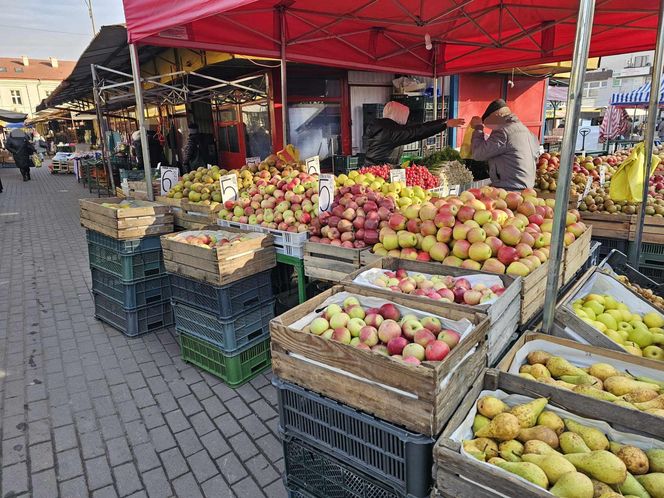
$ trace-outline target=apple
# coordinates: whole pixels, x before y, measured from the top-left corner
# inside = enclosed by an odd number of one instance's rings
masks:
[[[453,240],[453,229],[449,227],[443,227],[438,229],[438,231],[436,235],[436,240],[439,242],[447,243]]]
[[[486,239],[486,232],[481,228],[473,228],[468,231],[466,238],[470,243],[484,242]]]
[[[376,312],[371,312],[373,313],[367,313],[365,317],[364,321],[366,325],[371,326],[377,329],[380,326],[384,319],[380,314]]]
[[[511,275],[516,275],[524,277],[528,275],[530,271],[529,267],[525,264],[519,261],[516,261],[509,264],[507,268],[505,273]]]
[[[413,338],[414,342],[422,346],[422,347],[426,347],[430,342],[435,340],[436,336],[428,329],[422,327],[420,323],[416,322],[420,327],[413,331]],[[404,328],[411,324],[415,323],[411,321],[406,324],[404,324]],[[409,334],[404,334],[407,338]]]
[[[340,342],[344,344],[350,344],[352,337],[350,331],[344,327],[335,328],[332,335],[332,340]]]
[[[509,265],[509,264],[518,260],[519,256],[515,248],[505,245],[498,250],[497,257],[500,262],[505,265]]]
[[[533,251],[531,246],[527,244],[523,243],[518,243],[515,248],[519,258],[524,258],[528,256],[532,255]]]
[[[373,346],[377,344],[379,339],[378,335],[378,331],[373,327],[369,326],[363,326],[359,332],[359,338],[360,342],[367,344],[369,346]]]
[[[415,343],[410,343],[404,347],[401,354],[404,360],[411,357],[415,358],[421,361],[425,360],[425,348],[419,344]]]
[[[371,346],[371,351],[375,353],[380,354],[385,356],[389,356],[389,354],[386,346],[382,344],[378,344],[372,347]]]
[[[319,317],[313,320],[310,325],[309,328],[311,332],[316,335],[320,335],[328,329],[329,325],[328,321],[325,318]]]
[[[450,353],[450,349],[449,345],[445,342],[441,340],[434,340],[429,342],[425,348],[425,356],[427,361],[441,361]]]
[[[519,243],[521,236],[521,231],[516,226],[512,225],[508,225],[503,227],[501,231],[499,236],[502,242],[507,245],[514,246]]]
[[[358,341],[356,344],[350,344],[353,345],[358,349],[366,350],[367,351],[371,351],[371,347],[364,343]],[[356,337],[354,340],[357,339]]]
[[[327,340],[331,340],[333,336],[334,331],[333,329],[329,329],[319,336]]]
[[[466,304],[471,305],[476,305],[480,302],[482,295],[479,291],[473,290],[468,290],[464,292],[463,299]]]
[[[430,331],[435,334],[441,331],[442,327],[441,323],[439,319],[435,317],[427,316],[421,320],[422,326]]]
[[[394,304],[390,303],[386,303],[379,308],[379,313],[383,318],[388,319],[395,321],[399,321],[401,314],[399,310]]]
[[[345,328],[348,323],[350,319],[349,314],[342,312],[341,313],[337,313],[332,316],[329,321],[331,328],[336,329],[341,328]]]
[[[491,211],[484,209],[480,209],[474,213],[473,219],[480,225],[483,225],[488,222],[492,220],[492,215]]]
[[[469,249],[471,245],[467,240],[456,240],[452,249],[452,254],[457,257],[463,260],[469,258]]]
[[[493,273],[502,274],[505,272],[505,265],[499,260],[495,258],[488,258],[483,264],[481,270]]]
[[[335,304],[330,304],[326,309],[324,313],[324,318],[328,320],[329,321],[334,315],[342,312],[342,308],[339,305]]]
[[[468,225],[461,224],[457,224],[453,229],[452,236],[454,240],[464,240],[467,238],[468,232],[473,228]]]
[[[443,262],[447,258],[449,254],[449,249],[447,244],[440,242],[436,242],[429,251],[430,257],[435,261]]]
[[[405,363],[416,365],[416,366],[421,365],[421,361],[417,358],[410,356],[412,357],[402,358],[402,361]]]
[[[360,331],[366,324],[362,319],[358,318],[351,318],[348,323],[347,326],[353,337],[358,337]]]
[[[460,334],[455,331],[448,329],[443,329],[438,335],[437,339],[443,341],[448,345],[451,350],[459,343],[461,338]]]
[[[468,250],[468,255],[472,260],[480,263],[488,259],[492,256],[492,249],[487,243],[483,242],[476,242],[472,244]]]
[[[389,340],[395,337],[399,337],[401,335],[402,329],[396,321],[390,319],[386,319],[380,326],[378,330],[378,337],[380,341],[386,344],[390,341]]]
[[[390,340],[387,344],[387,348],[389,355],[400,355],[405,347],[409,344],[408,340],[402,336],[398,336],[400,337],[395,337]]]

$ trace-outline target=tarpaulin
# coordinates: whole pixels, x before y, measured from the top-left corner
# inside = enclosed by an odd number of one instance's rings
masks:
[[[337,0],[330,2],[309,0],[123,0],[130,42],[162,46],[187,47],[278,58],[280,54],[280,12],[285,16],[286,54],[289,61],[389,72],[432,75],[435,51],[438,75],[496,69],[572,59],[579,0]],[[590,56],[599,56],[647,50],[654,48],[659,0],[597,0],[594,19]]]

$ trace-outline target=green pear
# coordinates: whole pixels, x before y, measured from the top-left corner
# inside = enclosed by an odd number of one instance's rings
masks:
[[[539,416],[537,420],[536,425],[548,427],[559,435],[563,432],[565,428],[563,420],[559,416],[553,412],[549,411],[543,411]]]
[[[607,378],[614,376],[619,375],[619,372],[611,365],[607,363],[595,363],[589,367],[589,374],[603,381]]]
[[[504,412],[509,411],[509,406],[505,404],[502,400],[492,396],[486,396],[481,398],[477,402],[477,411],[482,415],[490,419],[492,419],[497,415]]]
[[[572,471],[565,474],[561,475],[553,487],[548,490],[555,496],[567,498],[593,498],[594,494],[594,488],[591,479],[580,472]]]
[[[567,460],[575,466],[577,470],[582,472],[598,480],[608,484],[618,484],[624,482],[627,472],[625,464],[615,455],[608,451],[600,450],[587,453],[571,453],[564,456]]]
[[[554,449],[559,447],[559,440],[555,431],[545,426],[536,426],[534,427],[521,429],[518,434],[517,439],[522,442],[526,442],[534,439],[542,441],[546,443]]]
[[[642,485],[651,496],[653,498],[664,498],[664,473],[655,472],[641,476],[636,476],[636,480]]]
[[[621,397],[622,399],[630,403],[638,403],[650,401],[658,396],[658,394],[656,391],[649,389],[638,389],[622,396]]]
[[[517,438],[520,428],[519,419],[510,413],[500,413],[494,417],[489,424],[481,428],[475,435],[477,437],[482,437],[493,438],[502,441],[506,441]]]
[[[650,494],[646,490],[643,485],[640,484],[633,475],[628,472],[625,481],[617,486],[618,490],[625,495],[631,495],[636,496],[640,498],[650,498]]]
[[[619,399],[614,402],[615,406],[616,405],[624,407],[629,409],[638,410],[638,408],[633,404],[624,400],[620,399]]]
[[[560,454],[556,455],[552,454],[543,455],[529,454],[525,454],[521,457],[523,461],[533,463],[542,469],[545,473],[550,483],[555,484],[562,475],[569,472],[575,472],[576,468]]]
[[[520,372],[519,375],[520,377],[533,381],[537,381],[537,380],[534,376],[529,373]]]
[[[490,419],[482,415],[478,414],[476,414],[474,418],[472,429],[474,434],[480,429],[490,423]]]
[[[597,399],[611,402],[615,401],[619,398],[607,391],[603,391],[589,385],[576,385],[572,390],[572,391],[582,395],[588,396]]]
[[[589,448],[581,437],[581,436],[573,432],[563,432],[559,437],[559,443],[562,450],[564,454],[575,453],[590,453],[592,450]]]
[[[583,425],[570,419],[566,419],[564,420],[566,427],[569,431],[577,433],[591,450],[604,450],[609,448],[609,442],[604,433],[597,429]]]
[[[664,394],[661,394],[654,398],[649,401],[641,403],[633,403],[639,410],[660,409],[664,409]]]
[[[603,495],[607,493],[615,493],[609,485],[599,481],[595,479],[591,479],[594,489],[594,498],[598,498]]]
[[[510,411],[512,415],[516,416],[519,421],[521,428],[530,428],[536,425],[537,419],[548,403],[548,398],[539,398],[530,402],[513,407]]]
[[[664,449],[650,449],[646,451],[649,462],[649,466],[650,472],[660,473],[664,473]]]
[[[509,441],[501,442],[499,446],[499,451],[500,455],[503,459],[507,461],[516,462],[521,461],[521,456],[523,453],[524,447],[522,443],[518,441],[514,440]]]
[[[609,447],[609,451],[610,451],[615,454],[617,454],[620,449],[626,446],[626,445],[613,441],[611,441]]]
[[[657,385],[661,388],[659,389],[664,389],[664,381],[662,381],[648,377],[644,376],[636,376],[635,379],[639,381]]]
[[[621,396],[640,389],[649,389],[659,391],[659,386],[655,384],[638,381],[621,376],[608,377],[604,382],[604,389],[617,396]]]
[[[544,364],[537,364],[531,365],[531,367],[528,373],[537,379],[542,378],[550,378],[551,374]]]
[[[538,454],[543,455],[552,453],[557,454],[559,453],[546,443],[536,439],[525,442],[523,452],[525,454]]]
[[[498,463],[497,466],[509,472],[519,476],[534,484],[547,490],[549,484],[548,479],[544,471],[534,464],[527,462],[505,462],[503,463]]]
[[[471,451],[478,451],[484,453],[487,459],[492,458],[498,456],[498,444],[492,440],[488,438],[475,438],[477,439],[463,441],[464,450],[468,452]]]
[[[561,357],[552,357],[547,360],[546,366],[549,371],[550,371],[552,376],[556,378],[559,378],[564,375],[585,375],[586,372],[570,363],[565,359]]]

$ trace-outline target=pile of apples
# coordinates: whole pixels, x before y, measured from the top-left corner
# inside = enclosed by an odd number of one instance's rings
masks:
[[[209,249],[220,247],[243,241],[248,240],[248,237],[243,235],[237,235],[221,231],[206,231],[202,232],[199,231],[195,232],[182,232],[176,235],[172,240]]]
[[[391,166],[387,164],[383,165],[366,166],[359,169],[359,174],[363,175],[370,174],[383,179],[388,180],[390,176]]]
[[[618,165],[625,159],[621,156],[609,155],[594,157],[576,156],[574,160],[572,171],[571,194],[583,193],[588,177],[592,177],[595,185],[599,186],[600,175],[599,174],[601,164],[606,167],[605,180],[607,183],[616,170]],[[535,185],[538,190],[549,192],[555,192],[557,187],[558,174],[560,163],[559,154],[555,153],[551,154],[547,153],[543,153],[538,160]]]
[[[419,186],[425,189],[430,189],[439,186],[439,178],[431,173],[426,167],[414,164],[406,168],[406,182],[407,186]]]
[[[261,226],[274,229],[291,232],[309,232],[309,224],[318,212],[318,182],[317,178],[307,173],[294,171],[285,176],[278,175],[270,176],[269,171],[261,171],[259,175],[265,173],[265,177],[260,177],[256,184],[249,189],[241,193],[240,199],[236,201],[227,201],[219,212],[218,217],[225,220]]]
[[[423,361],[442,361],[459,342],[461,338],[460,334],[452,330],[443,328],[440,320],[433,316],[418,317],[412,314],[402,316],[398,307],[392,303],[383,304],[380,308],[363,308],[358,298],[351,295],[343,301],[342,306],[331,304],[302,331],[327,339],[336,341],[412,364],[418,365]]]
[[[379,236],[380,242],[373,247],[373,252],[378,255],[425,261],[437,261],[447,265],[502,274],[525,276],[548,260],[553,222],[553,208],[555,200],[538,198],[534,189],[527,189],[519,193],[487,186],[462,192],[459,196],[450,196],[419,204],[413,204],[392,215],[389,220],[389,226],[381,229]],[[588,228],[581,222],[578,211],[570,210],[566,217],[565,245],[569,246]]]
[[[429,278],[419,273],[410,274],[404,269],[398,269],[394,272],[385,271],[378,275],[370,282],[374,285],[388,289],[394,292],[426,297],[444,302],[472,305],[483,304],[496,298],[504,293],[505,289],[502,285],[487,286],[482,284],[473,285],[465,278],[456,278],[451,276],[433,275]]]
[[[359,249],[378,243],[379,228],[387,225],[387,221],[396,208],[394,200],[361,185],[355,185],[351,187],[344,187],[338,190],[333,203],[331,212],[322,213],[319,217],[312,220],[310,227],[311,236],[309,241],[349,248]]]

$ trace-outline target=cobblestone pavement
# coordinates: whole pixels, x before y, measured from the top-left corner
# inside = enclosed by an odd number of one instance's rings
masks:
[[[283,462],[279,439],[275,392],[266,374],[235,390],[180,360],[173,329],[131,339],[94,319],[85,234],[79,223],[78,198],[92,196],[71,176],[50,175],[46,168],[32,170],[32,181],[23,183],[17,169],[0,169],[5,192],[0,194],[0,419],[2,442],[0,453],[0,497],[141,497],[286,497],[282,482]]]

